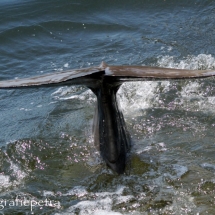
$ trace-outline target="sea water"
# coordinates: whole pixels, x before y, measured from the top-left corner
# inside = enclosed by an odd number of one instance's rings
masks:
[[[97,215],[142,214],[146,215],[153,214],[196,214],[215,214],[215,137],[214,133],[215,123],[215,78],[206,79],[171,81],[151,81],[124,83],[118,91],[117,97],[132,139],[132,147],[125,174],[117,175],[107,168],[94,144],[92,132],[92,127],[96,98],[92,92],[84,86],[71,86],[47,88],[0,90],[0,214],[92,214]],[[141,1],[123,1],[49,0],[45,1],[31,0],[9,0],[0,2],[0,80],[28,77],[75,68],[98,66],[102,60],[111,65],[144,65],[188,69],[214,69],[215,65],[215,12],[215,2],[195,0],[187,1],[159,0]]]

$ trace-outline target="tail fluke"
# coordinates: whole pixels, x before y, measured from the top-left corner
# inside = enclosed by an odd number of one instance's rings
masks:
[[[0,88],[10,88],[29,87],[35,87],[49,85],[54,85],[60,83],[65,83],[66,85],[66,82],[70,81],[75,80],[82,77],[87,77],[97,73],[99,73],[103,70],[105,70],[101,67],[90,67],[92,68],[87,68],[70,70],[66,71],[48,74],[43,75],[41,76],[37,76],[29,78],[19,79],[10,80],[0,81]],[[76,84],[75,81],[74,81],[70,83],[72,84]],[[83,82],[77,83],[80,84],[84,84],[84,80]]]
[[[115,77],[117,79],[125,81],[147,79],[173,79],[194,78],[202,78],[206,77],[215,76],[215,70],[190,70],[182,69],[162,68],[158,67],[138,66],[110,66],[106,65],[105,72],[105,76],[111,77]]]
[[[19,79],[0,81],[0,88],[30,87],[34,87],[52,85],[58,84],[62,85],[69,84],[74,84],[87,85],[88,87],[89,82],[89,78],[93,77],[97,79],[102,77],[104,78],[108,78],[110,77],[116,81],[128,81],[147,80],[154,79],[152,80],[161,79],[172,79],[195,78],[202,78],[206,77],[215,76],[215,70],[191,70],[179,69],[165,68],[142,66],[114,66],[108,65],[102,62],[98,67],[85,68],[81,69],[76,69],[60,72],[42,75],[43,76],[30,77],[32,78]],[[90,86],[93,85],[91,81]]]

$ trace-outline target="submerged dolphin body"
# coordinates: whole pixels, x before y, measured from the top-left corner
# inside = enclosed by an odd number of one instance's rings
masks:
[[[123,173],[125,170],[127,153],[131,146],[131,142],[129,134],[127,130],[123,116],[117,105],[116,94],[119,88],[123,82],[128,81],[153,80],[181,79],[186,78],[201,78],[215,76],[215,70],[192,70],[174,69],[153,67],[141,66],[111,66],[102,62],[100,66],[88,68],[71,70],[34,77],[30,78],[0,81],[0,88],[40,87],[41,86],[46,87],[68,85],[84,85],[91,89],[93,93],[97,96],[97,115],[96,129],[95,133],[98,135],[98,139],[100,146],[100,152],[107,165],[113,170],[119,174]]]

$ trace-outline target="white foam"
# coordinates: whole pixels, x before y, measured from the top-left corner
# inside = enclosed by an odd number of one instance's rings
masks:
[[[97,210],[91,215],[122,215],[122,213],[110,211],[111,212],[104,210]]]
[[[27,176],[27,174],[21,170],[18,166],[19,165],[17,165],[12,162],[10,162],[10,168],[9,168],[11,172],[10,175],[6,175],[2,173],[0,173],[0,190],[4,189],[11,186],[16,186],[22,183],[23,179]],[[12,175],[14,177],[17,179],[12,181],[10,179]]]
[[[66,68],[70,67],[69,66],[69,63],[65,63],[64,66]]]
[[[106,214],[121,215],[121,213],[113,211],[112,208],[114,204],[119,204],[128,202],[133,199],[135,199],[135,197],[131,195],[129,195],[123,196],[123,192],[125,188],[125,186],[119,186],[116,190],[115,192],[100,192],[92,193],[87,191],[85,187],[81,186],[76,186],[65,194],[61,194],[64,196],[75,196],[79,198],[88,197],[86,198],[90,200],[83,200],[72,206],[62,213],[60,213],[65,215],[70,214],[75,214],[76,210],[77,212],[78,210],[80,215],[89,215],[93,214],[95,215]],[[57,215],[58,213],[54,214]]]
[[[3,188],[5,188],[11,186],[12,184],[10,181],[10,177],[6,175],[0,174],[0,189]]]
[[[25,172],[20,169],[18,165],[12,162],[10,164],[10,168],[12,171],[12,175],[16,177],[17,181],[18,182],[19,182],[24,179],[27,175]]]
[[[151,151],[152,150],[159,150],[157,151],[162,152],[167,151],[167,148],[165,144],[163,143],[158,143],[150,145],[144,147],[142,146],[141,148],[137,148],[135,152],[136,154],[140,154]]]
[[[61,87],[51,94],[56,100],[70,100],[74,99],[83,100],[87,102],[94,102],[96,101],[96,97],[95,96],[92,92],[91,90],[84,88],[86,87],[80,86],[73,86],[69,87],[65,86],[67,87]]]
[[[209,96],[208,98],[208,102],[213,105],[215,104],[215,96]]]
[[[167,149],[167,148],[164,142],[161,142],[156,144],[156,148],[160,151],[166,151]]]
[[[102,199],[91,201],[85,200],[87,201],[82,201],[73,206],[70,207],[64,212],[60,214],[66,215],[69,214],[75,214],[75,213],[78,209],[79,213],[79,215],[90,215],[95,214],[93,215],[102,214],[113,214],[113,213],[117,214],[111,210],[112,208],[113,200],[109,197],[107,197]],[[57,215],[58,215],[58,213],[54,214]],[[117,213],[119,214],[121,213]]]
[[[171,68],[186,69],[194,70],[205,69],[214,69],[215,67],[215,58],[210,55],[202,54],[200,54],[196,56],[188,56],[182,60],[178,61],[172,56],[163,56],[159,57],[158,62],[158,66],[163,67]]]
[[[212,170],[215,171],[215,165],[207,163],[202,163],[200,166],[206,169]]]
[[[54,196],[55,195],[53,191],[48,191],[44,190],[43,193],[44,198],[45,197],[48,196]]]
[[[189,214],[194,212],[197,207],[194,202],[194,197],[191,196],[186,193],[186,191],[175,191],[172,200],[172,204],[167,206],[163,209],[162,208],[160,212],[170,214]]]
[[[135,196],[129,195],[125,196],[121,196],[117,197],[116,202],[116,204],[120,204],[128,202],[132,200],[132,199],[136,199],[133,197]]]
[[[68,196],[73,195],[78,197],[82,197],[88,194],[88,193],[85,187],[81,186],[77,186],[67,192],[66,194],[62,194],[62,196],[67,196],[70,195]]]
[[[138,110],[143,110],[141,109],[149,108],[153,106],[153,103],[156,98],[154,96],[156,93],[156,89],[158,85],[158,82],[145,81],[143,82],[134,82],[124,83],[119,90],[117,94],[117,97],[119,101],[122,111],[126,113],[130,112],[131,113],[138,113]]]
[[[165,102],[161,94],[165,95],[167,93],[172,89],[174,89],[174,81],[144,81],[140,82],[134,82],[124,83],[119,90],[117,96],[122,110],[125,114],[137,116],[139,115],[143,115],[143,109],[151,109],[154,107],[161,107]],[[215,102],[215,97],[210,95],[207,97],[208,92],[210,92],[210,88],[207,90],[204,89],[199,81],[199,80],[192,79],[191,81],[183,82],[182,89],[178,91],[175,97],[178,100],[173,100],[171,104],[173,109],[176,105],[180,109],[194,108],[196,110],[215,112],[213,105]],[[197,56],[188,56],[188,57],[178,61],[178,60],[171,56],[163,56],[159,58],[155,66],[171,68],[186,69],[192,69],[202,70],[200,69],[214,70],[207,74],[214,74],[215,62],[215,58],[210,55],[201,54]]]
[[[151,146],[147,146],[142,149],[138,149],[136,153],[139,154],[143,153],[144,152],[150,151],[153,147]]]

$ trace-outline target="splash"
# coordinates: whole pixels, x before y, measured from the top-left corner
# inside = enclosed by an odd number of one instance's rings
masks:
[[[61,87],[51,94],[55,100],[70,100],[75,99],[84,101],[88,103],[92,103],[96,101],[96,98],[94,94],[90,90],[85,87],[81,86],[69,86],[71,87],[66,86],[65,87]]]
[[[202,111],[209,112],[214,112],[213,106],[215,102],[215,98],[212,93],[215,91],[214,87],[209,80],[208,86],[204,86],[204,84],[200,81],[196,79],[196,80],[168,81],[153,81],[131,82],[123,84],[118,92],[118,99],[120,104],[123,111],[126,115],[134,115],[138,116],[143,114],[145,109],[160,108],[169,108],[186,110],[190,104],[190,110]],[[156,64],[152,65],[153,66],[172,68],[197,70],[206,69],[210,70],[215,68],[215,58],[210,55],[201,54],[197,56],[189,56],[181,60],[177,60],[177,59],[171,56],[165,56],[159,57]],[[167,103],[170,97],[171,95],[171,100]]]

